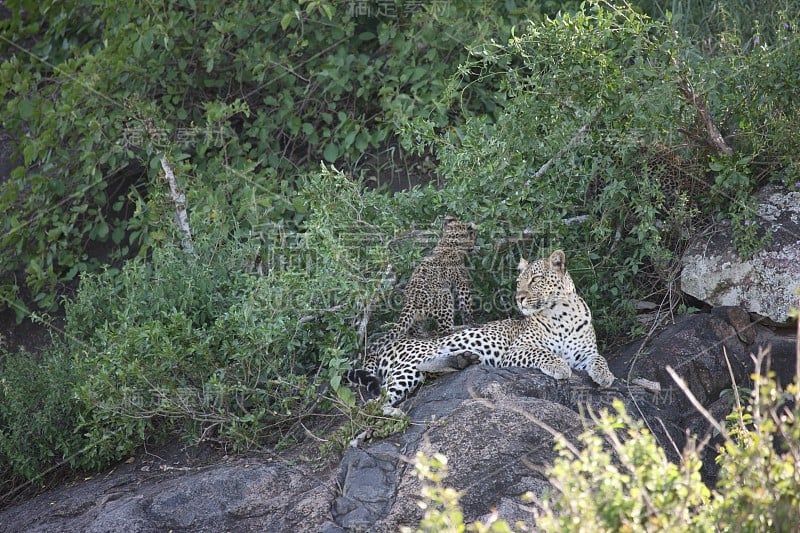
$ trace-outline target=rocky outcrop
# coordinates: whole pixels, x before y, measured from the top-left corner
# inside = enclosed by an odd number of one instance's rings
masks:
[[[714,307],[723,306],[741,306],[749,311],[768,318],[775,323],[781,324],[787,322],[790,308],[798,305],[797,291],[800,286],[800,191],[791,191],[783,187],[772,185],[764,188],[757,195],[758,203],[757,220],[752,222],[773,235],[770,247],[749,259],[739,257],[733,249],[730,226],[722,226],[708,237],[696,241],[684,254],[682,261],[681,287],[684,292]]]
[[[411,427],[402,435],[363,449],[350,449],[344,455],[339,475],[340,494],[333,500],[332,513],[334,520],[348,530],[395,531],[402,525],[416,526],[423,514],[417,503],[421,485],[409,460],[419,450],[427,454],[442,453],[449,458],[450,473],[446,484],[464,493],[462,501],[466,520],[475,520],[497,508],[506,509],[509,518],[530,520],[530,513],[524,510],[520,496],[529,490],[539,494],[548,484],[544,475],[536,467],[544,468],[553,458],[553,436],[533,421],[537,421],[569,436],[583,428],[577,411],[577,400],[586,388],[596,390],[585,377],[579,377],[560,387],[552,378],[523,369],[497,369],[475,366],[461,372],[445,376],[432,387],[425,387],[410,403]],[[391,489],[377,501],[375,479],[383,479]]]
[[[600,390],[583,372],[576,372],[568,382],[559,383],[535,370],[516,368],[499,369],[476,366],[431,381],[403,406],[412,420],[408,429],[389,438],[346,450],[339,461],[329,461],[324,469],[307,460],[257,457],[242,458],[199,467],[164,464],[146,466],[148,457],[138,457],[108,473],[58,488],[0,512],[0,531],[327,531],[397,531],[401,525],[415,526],[423,515],[418,503],[421,485],[410,459],[418,452],[446,454],[450,473],[445,483],[461,492],[465,519],[472,522],[495,511],[504,519],[533,524],[532,513],[520,496],[529,491],[540,496],[551,488],[544,471],[554,458],[552,430],[572,440],[585,428],[581,414],[588,406],[595,410],[609,406],[615,397],[624,401],[630,414],[645,418],[671,458],[679,460],[670,440],[681,448],[687,428],[702,435],[709,428],[667,376],[664,366],[671,365],[685,380],[696,397],[724,416],[729,406],[718,403],[720,391],[731,386],[723,351],[724,346],[738,384],[746,386],[751,368],[750,355],[761,346],[772,345],[773,369],[794,369],[794,338],[751,323],[747,312],[733,307],[683,318],[642,347],[640,343],[629,346],[609,364],[620,379],[610,389]],[[641,377],[662,382],[662,390],[655,394],[627,384],[626,378]],[[706,478],[713,480],[713,453],[708,453]]]
[[[330,480],[321,478],[309,467],[271,464],[262,460],[235,460],[212,466],[199,468],[164,465],[152,474],[142,473],[144,460],[140,458],[107,473],[56,489],[0,513],[0,531],[50,532],[55,531],[106,532],[114,531],[137,532],[168,531],[304,531],[308,524],[324,524],[329,515],[329,502],[333,493]]]

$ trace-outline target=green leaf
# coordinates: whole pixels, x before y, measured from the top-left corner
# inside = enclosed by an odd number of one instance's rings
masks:
[[[124,238],[125,232],[124,228],[121,226],[117,226],[111,234],[111,238],[114,244],[120,244]]]
[[[293,12],[289,12],[285,14],[284,15],[281,19],[280,26],[281,24],[281,29],[285,31],[292,23],[295,18],[295,14]]]
[[[358,151],[362,151],[366,150],[368,146],[369,142],[369,134],[365,131],[360,131],[357,136],[355,141],[355,145]]]
[[[355,140],[357,133],[357,131],[350,131],[346,136],[343,142],[345,150],[346,149],[348,149],[352,145]]]
[[[97,239],[101,240],[105,240],[109,233],[109,225],[105,222],[100,222],[97,226],[95,230],[95,235]]]
[[[339,149],[337,145],[333,143],[329,143],[325,148],[323,154],[324,159],[329,162],[335,162],[339,155]]]
[[[34,109],[33,105],[30,100],[26,99],[20,102],[18,107],[20,118],[24,120],[28,120],[32,117],[34,113]]]
[[[339,387],[336,391],[340,401],[346,405],[351,407],[355,405],[355,396],[352,390],[346,387]]]
[[[149,51],[152,47],[153,38],[153,34],[152,31],[147,31],[142,37],[142,46],[144,50]]]

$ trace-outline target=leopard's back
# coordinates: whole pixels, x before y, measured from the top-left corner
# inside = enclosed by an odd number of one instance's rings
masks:
[[[455,311],[457,307],[465,324],[472,324],[471,295],[469,274],[465,261],[467,253],[475,247],[476,231],[474,224],[463,222],[448,216],[444,223],[442,236],[431,254],[425,258],[415,270],[406,286],[404,306],[399,319],[394,329],[399,336],[411,332],[418,336],[420,330],[419,326],[431,318],[435,322],[438,334],[445,334],[452,330],[455,323]]]

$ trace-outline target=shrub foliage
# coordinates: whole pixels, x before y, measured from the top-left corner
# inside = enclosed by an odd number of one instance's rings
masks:
[[[87,248],[92,242],[105,243],[123,257],[163,239],[163,221],[149,209],[163,187],[158,178],[162,152],[181,165],[186,187],[195,196],[194,209],[214,210],[216,201],[239,205],[258,202],[268,220],[295,223],[304,215],[289,198],[298,174],[321,161],[337,162],[355,174],[381,174],[381,165],[398,166],[393,139],[394,125],[422,115],[441,125],[460,118],[435,104],[454,66],[465,58],[467,43],[505,37],[511,24],[541,12],[542,8],[506,2],[479,3],[454,0],[426,8],[418,3],[393,10],[394,16],[362,15],[354,6],[361,3],[300,0],[219,2],[210,4],[182,1],[157,7],[133,1],[112,4],[79,2],[33,2],[18,0],[6,5],[13,15],[0,23],[4,35],[0,51],[6,59],[0,67],[0,91],[4,98],[3,128],[12,133],[20,163],[0,190],[0,210],[8,213],[0,240],[0,272],[23,270],[19,284],[7,279],[5,294],[20,309],[24,302],[14,300],[19,287],[28,287],[38,305],[50,310],[57,304],[56,287],[99,265]],[[492,113],[491,89],[482,89],[468,103],[469,112]]]

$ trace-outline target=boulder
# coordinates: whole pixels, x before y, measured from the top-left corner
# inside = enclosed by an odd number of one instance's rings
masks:
[[[449,474],[444,483],[463,493],[461,501],[466,521],[474,521],[496,509],[505,509],[505,519],[531,522],[531,515],[522,500],[522,495],[530,491],[540,496],[549,485],[543,471],[556,455],[553,451],[554,437],[545,427],[573,437],[583,429],[577,406],[579,401],[588,399],[587,391],[597,391],[587,376],[574,376],[568,383],[560,384],[535,370],[516,368],[502,369],[474,366],[463,371],[443,376],[431,387],[425,387],[408,403],[411,426],[403,433],[363,449],[349,449],[343,457],[338,484],[342,489],[333,502],[332,515],[334,521],[349,530],[396,531],[402,526],[416,526],[424,514],[417,504],[422,487],[410,458],[420,451],[429,456],[439,452],[448,457]],[[383,492],[372,483],[379,476],[390,484],[391,490]],[[609,404],[611,395],[598,394],[595,398],[605,405]]]
[[[392,437],[346,450],[337,465],[321,471],[306,461],[267,461],[262,458],[245,458],[200,467],[165,465],[148,468],[149,475],[143,475],[141,458],[118,466],[114,471],[53,490],[0,512],[0,531],[154,531],[158,530],[195,531],[397,531],[401,525],[416,526],[424,513],[418,505],[422,485],[410,460],[419,450],[426,454],[443,453],[449,458],[449,475],[444,483],[464,493],[461,501],[466,521],[475,521],[497,511],[501,518],[533,524],[532,513],[521,496],[529,491],[539,496],[551,488],[544,472],[555,456],[553,431],[562,433],[572,440],[585,428],[581,414],[587,404],[596,410],[609,406],[615,397],[623,398],[633,413],[632,396],[620,382],[601,392],[586,374],[576,372],[569,381],[561,384],[536,370],[520,368],[499,369],[477,365],[430,382],[403,406],[412,420],[407,430]],[[639,409],[655,412],[655,407],[640,390]]]
[[[681,287],[683,292],[714,307],[725,306],[740,306],[753,313],[766,317],[776,324],[788,323],[790,308],[799,306],[797,291],[800,286],[800,191],[791,191],[783,186],[769,185],[759,191],[756,196],[758,203],[756,224],[773,235],[771,245],[750,259],[739,257],[733,248],[731,226],[721,226],[709,236],[696,240],[687,250],[682,259]]]
[[[703,406],[708,407],[720,398],[721,393],[732,386],[731,373],[737,386],[752,387],[751,375],[754,370],[753,356],[761,350],[769,350],[771,366],[784,385],[793,378],[795,367],[795,333],[787,331],[776,331],[752,321],[749,314],[741,308],[735,307],[714,308],[711,312],[677,317],[674,323],[649,340],[640,340],[629,344],[608,364],[616,376],[626,379],[641,377],[661,383],[662,389],[655,400],[669,420],[682,428],[692,427],[698,414],[685,395],[671,378],[666,368],[671,367],[684,381],[691,392]],[[708,425],[702,422],[699,427]]]

